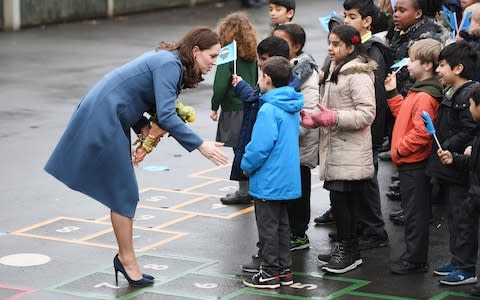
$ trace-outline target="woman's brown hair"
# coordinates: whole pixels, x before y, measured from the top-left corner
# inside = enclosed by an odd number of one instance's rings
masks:
[[[203,79],[201,71],[197,65],[192,52],[193,48],[196,46],[202,51],[210,48],[215,45],[220,43],[219,36],[214,31],[207,27],[199,26],[200,27],[195,27],[186,34],[181,40],[176,43],[166,42],[160,42],[160,43],[156,50],[178,51],[178,54],[183,67],[183,75],[182,82],[183,88],[189,88],[196,87]]]

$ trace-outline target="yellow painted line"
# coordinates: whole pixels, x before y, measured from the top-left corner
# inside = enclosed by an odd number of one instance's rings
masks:
[[[18,235],[24,232],[29,231],[36,228],[52,223],[65,218],[66,217],[60,216],[55,218],[42,222],[38,223],[37,223],[25,228],[21,229],[18,230],[10,234],[14,235]]]
[[[169,238],[163,240],[157,243],[153,244],[151,244],[142,248],[136,249],[136,251],[141,252],[146,251],[151,249],[165,244],[180,238],[186,235],[188,235],[188,233],[181,233],[179,232],[175,235]]]
[[[205,199],[207,199],[210,197],[206,196],[200,196],[202,197],[195,198],[181,203],[173,206],[168,209],[171,210],[177,210],[175,209],[179,208],[195,203]]]
[[[96,224],[97,223],[104,224],[108,223],[108,224],[112,223],[110,221],[110,214],[106,215],[102,217],[95,219]]]
[[[190,215],[185,215],[185,216],[171,221],[169,222],[164,223],[157,226],[153,227],[153,229],[159,229],[167,227],[177,223],[179,223],[192,218],[196,216],[196,214],[188,214]]]
[[[203,170],[202,171],[191,174],[190,176],[196,178],[203,178],[203,174],[218,170],[229,167],[231,168],[231,164],[227,164],[229,165],[220,166],[216,166],[209,169]],[[207,177],[210,178],[219,178],[217,177]]]
[[[189,191],[193,190],[207,186],[211,184],[214,184],[218,182],[225,181],[224,179],[213,179],[208,181],[207,181],[203,183],[192,186],[185,189],[183,190],[185,191]]]
[[[152,191],[168,192],[186,195],[201,196],[211,196],[218,197],[218,195],[205,194],[205,193],[192,192],[188,190],[176,190],[160,188],[148,187],[150,188],[146,188],[145,191],[140,192],[142,193]]]
[[[86,241],[100,236],[113,231],[113,228],[109,228],[104,230],[103,230],[92,234],[84,237],[80,239],[77,240],[79,241]]]
[[[186,213],[193,213],[199,216],[212,217],[222,219],[230,219],[234,217],[246,214],[252,212],[254,209],[253,205],[239,211],[225,216],[225,215],[216,214],[200,212],[187,211],[183,210],[174,210],[176,211]]]

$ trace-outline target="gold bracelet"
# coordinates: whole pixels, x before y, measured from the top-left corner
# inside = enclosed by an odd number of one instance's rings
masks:
[[[150,135],[146,136],[141,145],[142,148],[148,153],[152,152],[158,143],[158,142],[156,138]]]
[[[139,148],[145,139],[145,135],[143,134],[139,134],[136,141],[133,143],[133,147],[134,146],[138,144],[139,146]]]

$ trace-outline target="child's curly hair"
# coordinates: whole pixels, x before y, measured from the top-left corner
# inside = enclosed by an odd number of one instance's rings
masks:
[[[244,60],[251,62],[256,62],[256,50],[257,44],[256,35],[256,31],[253,25],[250,21],[245,13],[241,12],[236,12],[228,15],[219,22],[217,28],[220,38],[220,42],[222,47],[231,43],[235,40],[237,44],[237,55]]]

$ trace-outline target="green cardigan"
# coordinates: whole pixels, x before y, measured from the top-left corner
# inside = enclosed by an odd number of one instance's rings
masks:
[[[217,66],[215,76],[213,88],[213,95],[211,101],[211,110],[217,111],[221,105],[222,111],[239,111],[243,110],[243,103],[234,91],[234,89],[231,83],[233,71],[233,62],[228,63]],[[253,87],[256,85],[258,77],[258,68],[256,62],[248,62],[238,57],[237,62],[237,75],[241,76],[243,79]]]

